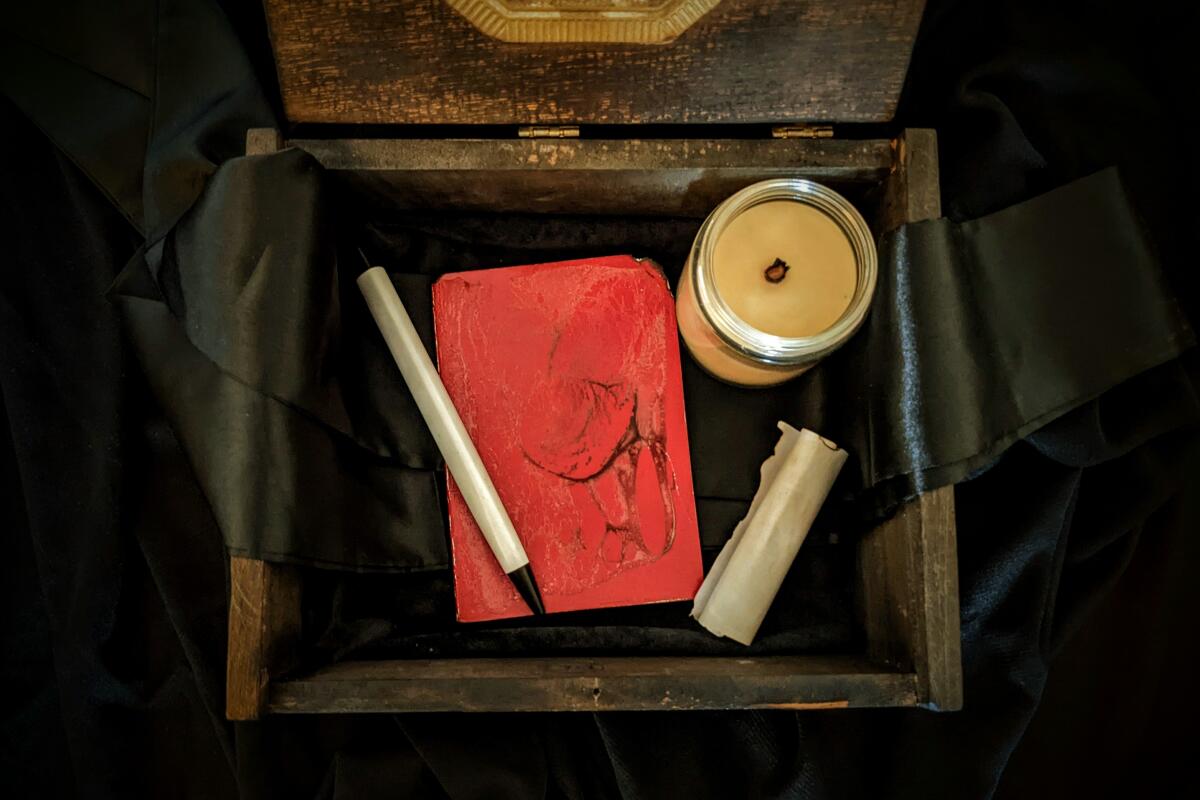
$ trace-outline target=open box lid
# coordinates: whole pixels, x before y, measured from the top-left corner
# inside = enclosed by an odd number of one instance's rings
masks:
[[[363,0],[353,3],[331,3],[326,0],[264,0],[286,116],[291,122],[353,124],[483,124],[554,125],[652,123],[727,123],[886,122],[894,116],[925,0]]]

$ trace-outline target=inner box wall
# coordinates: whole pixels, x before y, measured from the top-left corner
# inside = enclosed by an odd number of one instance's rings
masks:
[[[877,159],[862,167],[765,165],[673,167],[669,176],[656,169],[579,170],[531,163],[529,170],[412,168],[421,153],[405,152],[410,166],[395,169],[359,150],[363,168],[352,168],[344,151],[329,173],[335,191],[339,240],[356,245],[365,237],[390,271],[425,276],[431,281],[443,272],[624,253],[656,259],[674,287],[696,229],[711,206],[740,187],[783,173],[820,180],[851,198],[878,235],[882,175],[876,148],[862,147]],[[447,568],[402,574],[348,574],[305,569],[304,628],[311,659],[540,655],[670,655],[863,653],[866,648],[857,599],[856,543],[862,532],[826,515],[819,520],[795,564],[756,644],[750,649],[709,636],[687,617],[687,603],[553,615],[543,619],[460,625],[454,621],[452,577]],[[684,377],[706,569],[737,520],[744,514],[757,483],[757,468],[775,441],[774,421],[794,413],[797,384],[754,392],[726,387],[703,374],[684,354]],[[734,404],[760,434],[750,440],[729,438],[753,452],[743,459],[697,459],[713,449],[698,409],[704,397],[721,395],[723,410]],[[714,474],[712,464],[729,474]]]

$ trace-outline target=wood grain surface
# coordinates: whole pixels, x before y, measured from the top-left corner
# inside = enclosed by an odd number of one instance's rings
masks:
[[[871,532],[860,545],[861,607],[864,617],[869,655],[873,661],[916,673],[919,705],[938,710],[958,710],[962,704],[962,688],[956,546],[954,532],[953,487],[944,487],[921,496],[900,509],[895,516]]]
[[[916,670],[919,705],[942,711],[959,710],[962,704],[961,624],[960,620],[954,486],[945,486],[916,497],[866,536],[859,548],[860,604],[871,658],[899,668]],[[895,140],[896,167],[883,186],[880,229],[889,230],[903,223],[938,218],[941,214],[936,132],[925,129],[908,129]]]
[[[651,45],[553,44],[509,44],[487,37],[441,0],[362,0],[353,3],[322,0],[264,0],[286,115],[294,123],[381,123],[550,124],[840,121],[883,122],[893,117],[925,0],[725,0],[671,43]]]
[[[779,656],[765,658],[693,657],[656,657],[461,659],[349,662],[328,667],[308,676],[272,684],[269,703],[270,713],[321,713],[427,711],[523,711],[672,710],[762,708],[800,709],[915,705],[915,676],[853,657]]]
[[[264,710],[271,677],[286,668],[296,656],[294,648],[299,635],[300,619],[300,583],[298,573],[291,566],[272,564],[255,559],[233,556],[230,560],[230,596],[226,688],[226,717],[231,720],[256,720]]]
[[[705,217],[722,199],[753,182],[779,177],[803,176],[844,190],[850,186],[879,185],[888,176],[896,156],[887,140],[731,140],[707,139],[615,140],[468,140],[308,139],[288,142],[312,154],[353,197],[370,199],[380,207],[399,209],[486,211],[503,209],[511,213],[626,214]]]

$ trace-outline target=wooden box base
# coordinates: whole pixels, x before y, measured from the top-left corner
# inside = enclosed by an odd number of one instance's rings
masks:
[[[953,487],[943,487],[912,500],[862,538],[858,546],[858,604],[867,640],[866,652],[838,656],[473,658],[340,663],[303,676],[275,679],[293,663],[300,629],[300,577],[293,567],[237,557],[231,558],[227,716],[238,721],[268,713],[451,711],[562,711],[773,708],[790,709],[901,706],[957,711],[962,701],[958,592]],[[635,208],[646,214],[704,214],[727,195],[755,181],[786,175],[806,177],[872,199],[864,212],[877,234],[903,223],[940,215],[935,134],[928,130],[908,130],[895,140],[782,139],[778,140],[297,140],[288,143],[312,153],[337,178],[398,208],[497,210],[532,212],[604,213]],[[248,153],[270,152],[283,144],[275,131],[255,130],[248,133]]]

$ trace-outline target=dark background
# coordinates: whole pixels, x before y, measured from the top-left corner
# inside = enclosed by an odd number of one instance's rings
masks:
[[[221,107],[210,95],[179,88],[172,117],[130,121],[107,104],[70,141],[129,141],[133,152],[58,148],[12,102],[0,98],[0,242],[0,369],[3,601],[0,773],[17,796],[541,797],[929,797],[1196,796],[1194,671],[1200,508],[1200,428],[1196,425],[1196,353],[1131,380],[1010,449],[993,467],[957,488],[966,708],[959,714],[893,711],[295,718],[234,725],[223,720],[226,567],[220,535],[173,434],[156,408],[104,293],[143,238],[112,202],[166,185],[155,164],[171,164],[202,184],[206,167],[197,160],[153,158],[170,150],[174,128]],[[1194,151],[1197,12],[1180,3],[977,3],[930,0],[897,123],[939,130],[944,213],[961,220],[1004,207],[1114,163],[1123,169],[1172,283],[1196,326],[1197,167]],[[102,12],[52,8],[44,14],[66,53],[104,54],[117,73],[171,13],[195,4],[226,15],[268,102],[279,109],[261,12],[256,3],[120,3]],[[204,141],[210,157],[236,155],[243,128],[261,118],[230,113]],[[149,95],[166,82],[161,72],[128,80]],[[45,84],[48,107],[73,89],[65,78]],[[106,170],[108,195],[92,182],[98,164]],[[232,69],[214,50],[212,73]],[[9,47],[3,69],[23,68]],[[170,197],[152,203],[169,220]]]

